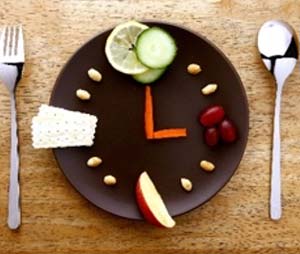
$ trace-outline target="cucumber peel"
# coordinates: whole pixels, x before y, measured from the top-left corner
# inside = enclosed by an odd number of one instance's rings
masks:
[[[160,69],[150,69],[140,74],[138,74],[132,75],[133,79],[134,79],[138,82],[143,84],[147,84],[152,83],[159,79],[163,74],[166,70],[166,68],[162,68]]]

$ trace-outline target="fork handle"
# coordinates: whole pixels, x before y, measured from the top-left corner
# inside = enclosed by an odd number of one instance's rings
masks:
[[[278,85],[276,95],[274,115],[273,138],[272,161],[271,185],[270,206],[270,216],[272,220],[280,220],[282,211],[281,202],[281,181],[280,148],[280,114],[281,102],[282,86]]]
[[[17,229],[20,225],[21,221],[20,202],[20,197],[19,174],[19,164],[18,141],[17,118],[16,112],[16,108],[15,95],[12,91],[10,95],[11,109],[11,143],[10,166],[10,179],[9,184],[8,217],[8,225],[10,229]]]

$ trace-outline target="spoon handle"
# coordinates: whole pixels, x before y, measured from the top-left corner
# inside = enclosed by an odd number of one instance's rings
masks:
[[[281,103],[282,85],[278,84],[276,93],[275,108],[274,116],[273,135],[273,139],[272,162],[272,167],[271,184],[270,207],[270,216],[272,220],[279,220],[281,217],[281,179],[280,156],[280,113]]]

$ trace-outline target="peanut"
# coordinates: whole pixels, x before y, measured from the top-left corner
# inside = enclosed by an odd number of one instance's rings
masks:
[[[203,159],[200,163],[200,167],[204,170],[210,172],[214,170],[215,169],[215,165],[211,162],[204,160]]]
[[[192,190],[192,183],[189,179],[185,178],[181,178],[181,186],[182,186],[184,190],[188,191],[188,192]]]
[[[96,156],[94,156],[90,158],[87,162],[87,166],[91,167],[95,167],[99,166],[102,162],[102,159]]]
[[[191,75],[196,75],[201,72],[201,68],[200,65],[193,63],[191,64],[189,64],[187,68],[188,73],[193,74]]]
[[[100,72],[93,68],[90,68],[88,71],[88,75],[93,81],[100,82],[102,80],[102,76]]]
[[[82,89],[78,89],[77,91],[76,89],[76,95],[79,99],[84,100],[89,100],[91,97],[90,93],[87,91]]]
[[[107,185],[115,185],[117,182],[116,178],[114,176],[110,175],[106,175],[103,179],[103,182]]]
[[[202,91],[202,94],[207,95],[211,94],[215,92],[217,90],[218,86],[217,84],[210,84],[206,85],[205,87],[203,87],[201,91]]]

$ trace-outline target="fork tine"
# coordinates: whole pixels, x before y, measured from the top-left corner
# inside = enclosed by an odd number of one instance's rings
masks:
[[[18,37],[17,44],[17,49],[16,54],[20,60],[20,62],[24,62],[25,58],[24,57],[24,45],[23,30],[22,25],[19,25],[18,28],[18,34],[17,39]]]
[[[10,54],[9,54],[10,56],[15,55],[16,55],[15,52],[17,46],[16,43],[16,38],[17,28],[16,26],[12,26],[11,29],[11,43]]]
[[[11,46],[11,26],[8,26],[6,30],[5,43],[4,48],[5,46],[4,55],[5,56],[9,56],[9,54]]]
[[[14,46],[13,41],[14,27],[12,26],[10,26],[9,29],[8,42],[6,55],[10,56],[12,55],[12,51],[13,47]]]
[[[5,37],[7,26],[4,26],[0,31],[0,62],[1,60],[1,59],[4,55]]]

